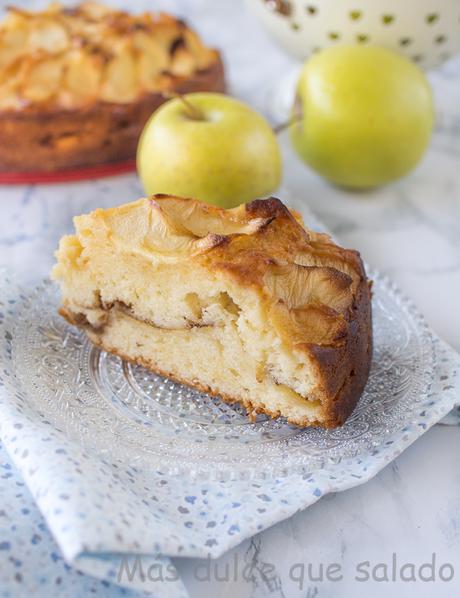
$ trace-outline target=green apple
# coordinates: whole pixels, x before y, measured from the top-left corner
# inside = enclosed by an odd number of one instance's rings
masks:
[[[219,93],[193,93],[172,99],[160,107],[152,116],[146,125],[139,141],[137,156],[138,172],[147,194],[164,193],[196,198],[226,208],[233,207],[252,199],[270,194],[280,183],[281,171],[281,158],[276,136],[264,118],[244,103]]]
[[[403,176],[417,164],[428,145],[434,122],[434,113],[431,89],[424,74],[410,61],[397,53],[378,46],[333,46],[315,55],[305,64],[299,79],[290,129],[291,140],[299,156],[322,176],[338,185],[353,188],[367,188],[374,187]]]

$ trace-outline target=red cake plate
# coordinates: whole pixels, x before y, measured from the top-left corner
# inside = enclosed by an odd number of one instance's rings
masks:
[[[36,172],[32,171],[28,172],[0,172],[0,184],[7,185],[39,184],[60,183],[75,182],[113,176],[133,172],[137,169],[135,160],[129,160],[127,161],[117,162],[97,165],[83,168],[69,169],[52,172]]]

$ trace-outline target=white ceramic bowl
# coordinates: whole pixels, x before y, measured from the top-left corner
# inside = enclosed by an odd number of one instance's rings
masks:
[[[303,60],[315,51],[335,44],[346,43],[369,43],[378,44],[399,51],[426,69],[435,67],[460,51],[460,0],[248,0],[256,14],[276,41],[289,53]]]

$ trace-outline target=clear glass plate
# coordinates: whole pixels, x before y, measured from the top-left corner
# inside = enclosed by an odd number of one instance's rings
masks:
[[[433,339],[424,321],[412,305],[385,279],[371,272],[374,283],[373,303],[375,346],[371,375],[359,405],[343,427],[332,430],[313,428],[300,429],[280,419],[274,421],[260,415],[252,424],[241,407],[230,405],[127,363],[92,346],[83,333],[68,325],[57,313],[59,298],[55,285],[47,280],[33,291],[22,292],[10,284],[3,284],[0,299],[8,306],[6,327],[12,358],[6,361],[16,390],[39,415],[97,456],[142,467],[159,469],[168,474],[190,474],[216,478],[281,475],[325,466],[371,450],[417,419],[417,411],[427,398],[434,373]]]

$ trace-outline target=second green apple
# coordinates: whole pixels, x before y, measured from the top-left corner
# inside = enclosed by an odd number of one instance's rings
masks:
[[[296,99],[290,131],[293,144],[300,157],[322,176],[338,185],[351,188],[368,188],[380,185],[403,176],[417,164],[427,147],[431,135],[434,118],[432,94],[426,77],[416,66],[403,56],[379,46],[344,45],[329,48],[315,55],[305,64],[298,82]]]
[[[281,156],[276,137],[266,120],[246,104],[224,95],[213,93],[194,93],[168,101],[154,113],[145,127],[138,146],[137,163],[139,174],[147,194],[162,193],[198,198],[209,203],[228,208],[271,193],[279,184],[281,176]]]

